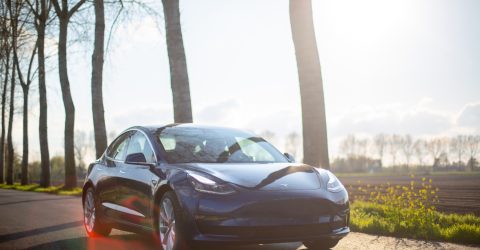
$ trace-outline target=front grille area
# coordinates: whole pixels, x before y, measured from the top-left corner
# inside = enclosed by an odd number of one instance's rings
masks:
[[[275,226],[253,227],[233,227],[211,226],[205,226],[199,228],[202,233],[216,235],[223,235],[236,236],[244,238],[273,238],[290,237],[294,237],[315,236],[332,232],[331,227],[327,224],[314,224],[316,225],[286,226]]]
[[[327,200],[311,199],[281,199],[279,200],[267,200],[260,202],[245,205],[238,209],[229,213],[210,215],[204,214],[195,216],[196,223],[201,234],[252,239],[283,238],[298,238],[323,235],[333,233],[337,230],[347,227],[349,223],[349,204],[335,204]]]
[[[300,237],[317,236],[331,233],[339,229],[346,228],[349,224],[349,212],[343,213],[331,216],[329,222],[323,223],[300,225],[267,226],[221,226],[202,224],[198,224],[201,234],[225,236],[232,236],[244,238],[265,238]]]

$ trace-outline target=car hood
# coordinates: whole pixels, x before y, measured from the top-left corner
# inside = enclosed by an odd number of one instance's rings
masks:
[[[261,190],[292,190],[319,189],[322,185],[321,178],[319,173],[325,170],[319,169],[315,169],[311,166],[303,164],[289,163],[264,163],[260,164],[252,163],[224,163],[220,164],[216,163],[195,163],[191,164],[181,164],[184,169],[192,171],[202,172],[213,176],[222,180],[248,189]]]

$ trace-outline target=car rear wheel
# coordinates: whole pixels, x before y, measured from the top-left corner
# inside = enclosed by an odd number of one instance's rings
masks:
[[[86,231],[89,236],[107,236],[111,233],[111,228],[101,223],[98,215],[96,202],[94,192],[92,187],[87,189],[83,203],[84,215],[84,224]]]
[[[173,191],[167,191],[163,196],[158,206],[157,227],[157,238],[163,250],[184,250],[189,249],[181,234],[182,230],[182,211],[176,196]]]
[[[316,240],[318,241],[313,241],[303,242],[304,245],[310,250],[321,250],[328,249],[332,248],[338,244],[339,240]]]

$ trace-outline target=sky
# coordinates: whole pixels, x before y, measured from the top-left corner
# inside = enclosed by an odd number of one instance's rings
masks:
[[[451,136],[458,134],[480,134],[480,0],[401,0],[395,1],[375,0],[313,0],[313,15],[324,86],[330,154],[334,156],[338,154],[339,141],[349,134],[368,136],[380,133],[410,134],[416,137]],[[267,130],[274,132],[273,143],[283,151],[285,137],[292,132],[301,133],[301,113],[299,87],[294,50],[289,21],[289,5],[287,0],[201,0],[181,0],[181,20],[189,74],[194,122],[247,129],[260,134]],[[173,122],[172,102],[164,27],[146,15],[140,15],[117,28],[105,62],[104,75],[104,99],[107,131],[113,135],[133,125],[167,124]],[[91,48],[84,48],[82,52],[70,53],[69,58],[69,75],[76,111],[76,129],[90,134],[93,128],[90,93]],[[50,150],[52,156],[63,154],[64,113],[57,70],[53,69],[48,74],[48,118]],[[32,92],[30,100],[30,119],[29,130],[32,160],[39,160],[38,131],[38,93]],[[14,135],[17,152],[21,152],[21,113],[15,118]],[[55,65],[57,57],[51,57],[50,64]]]

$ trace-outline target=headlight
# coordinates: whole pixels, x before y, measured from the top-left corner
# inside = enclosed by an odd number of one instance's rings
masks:
[[[222,194],[222,195],[234,193],[235,191],[232,187],[227,184],[220,184],[202,175],[189,171],[187,173],[188,178],[190,182],[193,186],[196,191],[207,193],[216,194]]]
[[[327,170],[326,172],[328,177],[327,188],[328,191],[333,192],[339,192],[343,190],[344,188],[340,181],[337,178],[334,174]]]

